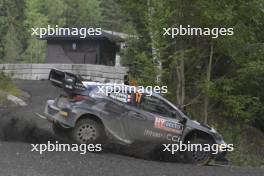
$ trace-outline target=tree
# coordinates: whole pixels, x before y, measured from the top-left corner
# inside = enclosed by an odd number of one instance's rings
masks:
[[[121,9],[129,18],[135,30],[133,43],[129,43],[129,46],[126,58],[130,58],[130,63],[136,63],[143,58],[150,63],[153,58],[158,58],[162,63],[162,84],[168,85],[169,89],[168,97],[176,103],[181,109],[188,106],[189,111],[194,114],[201,114],[202,120],[206,123],[215,120],[210,116],[223,116],[236,119],[239,113],[241,122],[254,122],[253,114],[256,116],[262,114],[258,107],[264,102],[260,95],[255,95],[254,90],[250,88],[247,92],[240,92],[244,89],[240,86],[248,83],[242,80],[249,72],[246,66],[254,61],[256,63],[261,63],[263,57],[255,51],[264,51],[260,44],[257,50],[252,50],[254,46],[263,42],[263,4],[263,0],[255,0],[250,2],[242,1],[238,4],[236,0],[226,1],[209,1],[203,0],[195,1],[191,0],[185,1],[151,1],[143,2],[129,0],[125,1],[118,0]],[[173,39],[168,36],[162,36],[163,28],[172,27],[179,27],[179,25],[186,26],[206,28],[234,28],[234,36],[220,36],[216,39],[212,39],[212,36],[177,36]],[[142,64],[136,67],[142,70],[150,66]],[[138,73],[138,77],[143,79],[144,71]],[[256,84],[260,86],[260,80],[256,80]],[[245,111],[250,107],[249,113]],[[151,16],[148,14],[151,8]],[[241,77],[241,70],[244,70]],[[249,45],[253,47],[248,49]],[[250,67],[251,70],[256,67]]]
[[[17,31],[15,30],[13,25],[10,25],[7,33],[4,39],[4,54],[5,52],[4,59],[5,61],[10,63],[14,63],[19,62],[20,58],[21,50],[22,48],[19,40],[18,39]]]
[[[4,38],[8,24],[7,22],[7,18],[6,9],[4,5],[4,1],[2,0],[0,0],[0,59],[1,57],[0,62],[3,62],[4,50]]]
[[[203,22],[202,25],[211,27],[233,26],[235,31],[233,36],[223,37],[225,36],[220,37],[215,40],[211,40],[208,57],[207,70],[204,85],[204,121],[207,123],[209,99],[213,100],[210,107],[212,108],[214,104],[219,104],[219,102],[223,103],[220,110],[223,111],[222,107],[225,106],[224,112],[222,114],[236,118],[239,113],[240,120],[245,122],[254,121],[254,118],[247,116],[250,114],[252,115],[257,113],[259,108],[258,98],[252,95],[242,93],[238,93],[244,88],[239,87],[239,89],[235,88],[238,83],[238,76],[239,78],[243,75],[236,75],[238,70],[251,62],[250,55],[257,55],[256,54],[252,47],[249,55],[246,51],[249,44],[258,43],[258,38],[256,35],[264,32],[257,31],[264,23],[259,21],[263,17],[263,13],[260,8],[263,4],[263,0],[256,0],[249,2],[242,2],[238,5],[236,1],[224,1],[220,2],[198,1],[196,5],[201,8],[199,15]],[[253,109],[249,114],[245,112],[248,106],[252,106]],[[223,68],[220,72],[218,68]],[[232,109],[238,111],[229,111]],[[214,67],[217,62],[218,66]],[[229,84],[231,80],[232,85]],[[246,75],[246,72],[242,73]],[[223,90],[224,86],[226,90]],[[236,116],[234,112],[237,112]]]
[[[24,0],[20,1],[16,0],[13,0],[9,1],[0,1],[0,52],[0,56],[2,56],[3,60],[7,62],[16,62],[16,59],[19,59],[18,55],[19,56],[25,44],[24,40],[25,36],[23,31],[24,9]]]
[[[45,14],[47,16],[49,24],[54,25],[54,26],[57,25],[61,27],[65,26],[66,25],[66,21],[65,12],[67,8],[67,6],[64,1],[65,0],[46,0],[46,6],[45,4],[47,10],[42,14]],[[45,0],[44,1],[45,3]]]
[[[45,55],[45,51],[46,45],[45,41],[41,41],[35,36],[31,36],[32,30],[32,28],[36,28],[47,27],[49,19],[48,18],[47,14],[45,14],[47,9],[46,4],[47,6],[46,1],[31,0],[27,0],[26,3],[26,9],[25,11],[26,19],[24,22],[24,24],[27,30],[26,30],[28,38],[27,39],[27,47],[22,56],[24,62],[36,63],[43,62]]]
[[[102,15],[101,6],[100,8],[101,1],[99,0],[65,0],[66,8],[65,12],[66,20],[66,26],[71,27],[87,27],[92,26],[90,27],[95,27],[100,25],[102,20]]]
[[[129,20],[130,22],[129,16],[125,15],[122,11],[119,4],[116,0],[102,0],[101,4],[102,14],[102,19],[103,17],[102,23],[102,27],[105,29],[115,31],[124,31],[129,25]]]

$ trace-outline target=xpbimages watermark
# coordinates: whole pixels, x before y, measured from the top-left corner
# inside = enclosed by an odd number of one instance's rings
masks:
[[[110,94],[111,93],[133,93],[137,92],[140,93],[147,94],[147,96],[151,96],[153,93],[158,94],[164,94],[168,93],[168,91],[167,86],[157,86],[159,85],[153,86],[131,86],[116,84],[112,84],[114,85],[97,85],[98,89],[97,93],[101,93],[106,95],[106,96]]]
[[[174,154],[180,151],[180,152],[184,152],[186,151],[191,152],[202,151],[206,152],[210,152],[213,154],[219,154],[217,153],[222,152],[229,151],[227,152],[234,151],[234,147],[233,144],[224,144],[226,143],[220,144],[198,144],[190,143],[190,141],[186,142],[188,143],[183,143],[181,140],[179,143],[175,144],[163,144],[163,152],[165,152],[166,151],[172,153],[170,154]]]
[[[184,35],[191,36],[209,36],[212,38],[217,38],[220,36],[229,36],[234,35],[234,29],[232,28],[223,28],[225,27],[217,28],[219,27],[212,28],[208,28],[192,27],[189,25],[188,24],[185,28],[183,25],[179,25],[179,27],[167,28],[163,28],[163,36],[171,36],[169,37],[174,38],[177,36],[186,36]]]
[[[51,141],[48,141],[47,144],[31,144],[31,152],[37,152],[42,155],[43,153],[48,152],[78,152],[81,154],[85,154],[88,152],[98,152],[102,151],[102,145],[100,144],[65,144],[59,143],[57,140],[55,143],[51,143]]]
[[[97,35],[101,35],[102,33],[102,29],[100,28],[75,28],[77,27],[70,28],[60,27],[57,25],[56,24],[53,28],[51,25],[49,25],[46,27],[31,28],[32,32],[31,35],[39,36],[39,38],[43,38],[43,36],[54,36],[52,35],[61,36],[69,36],[67,35],[74,36],[80,36],[80,38],[85,38],[89,35],[93,35],[91,36]]]

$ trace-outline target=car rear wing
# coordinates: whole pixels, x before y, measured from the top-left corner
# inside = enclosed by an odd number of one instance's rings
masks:
[[[55,86],[61,88],[63,88],[65,91],[75,93],[81,92],[86,90],[86,88],[82,82],[83,79],[79,76],[72,73],[66,72],[61,71],[56,69],[51,69],[50,73],[49,74],[49,78],[48,78],[51,83]]]

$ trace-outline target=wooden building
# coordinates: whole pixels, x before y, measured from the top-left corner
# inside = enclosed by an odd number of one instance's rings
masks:
[[[107,32],[102,31],[102,35],[92,35],[94,36],[89,35],[85,38],[79,38],[81,37],[76,35],[58,36],[54,35],[50,36],[45,36],[41,39],[47,40],[47,44],[46,57],[45,62],[48,63],[76,64],[96,64],[101,65],[116,66],[116,56],[120,49],[120,43],[123,42],[123,39],[116,35],[111,34]]]

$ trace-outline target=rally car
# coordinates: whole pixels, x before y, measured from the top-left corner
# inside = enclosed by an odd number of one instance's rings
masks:
[[[50,73],[49,79],[53,85],[62,89],[63,93],[54,100],[48,100],[45,107],[44,117],[52,123],[53,129],[56,134],[65,134],[73,141],[79,143],[103,143],[106,141],[126,146],[132,146],[138,143],[148,144],[152,147],[147,150],[154,149],[152,150],[161,149],[162,144],[175,144],[180,142],[185,143],[217,144],[221,148],[217,154],[212,154],[211,152],[199,151],[187,151],[183,154],[189,162],[199,164],[208,164],[211,159],[220,159],[226,161],[224,157],[226,153],[221,144],[225,144],[221,135],[214,129],[208,126],[192,120],[171,103],[160,95],[154,93],[150,95],[146,93],[130,92],[125,92],[119,93],[99,91],[99,89],[104,90],[94,82],[87,82],[77,75],[52,69]]]

